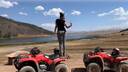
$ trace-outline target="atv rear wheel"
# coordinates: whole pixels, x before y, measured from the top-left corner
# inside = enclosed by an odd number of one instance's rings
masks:
[[[120,64],[119,66],[119,70],[116,72],[128,72],[128,64]]]
[[[30,66],[26,66],[22,67],[19,71],[20,72],[36,72],[34,68]]]
[[[68,68],[66,64],[58,64],[55,68],[55,72],[68,72]]]
[[[86,68],[87,72],[101,72],[101,68],[99,64],[95,63],[91,63],[87,66],[87,70]]]

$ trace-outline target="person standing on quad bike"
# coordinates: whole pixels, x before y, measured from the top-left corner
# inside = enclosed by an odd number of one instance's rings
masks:
[[[57,37],[58,39],[60,52],[60,56],[65,56],[65,35],[66,31],[65,27],[68,28],[69,28],[73,25],[72,24],[71,22],[69,26],[68,27],[65,23],[64,13],[60,12],[60,18],[58,19],[56,19],[56,23],[55,27],[54,32],[57,33]]]

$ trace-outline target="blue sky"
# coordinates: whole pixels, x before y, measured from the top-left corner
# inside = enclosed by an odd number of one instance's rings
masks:
[[[128,1],[122,0],[124,1],[118,0],[106,0],[108,1],[102,0],[0,0],[0,16],[1,16],[13,19],[18,21],[30,23],[44,28],[50,30],[54,31],[55,19],[59,17],[59,12],[64,12],[67,23],[72,22],[73,24],[72,28],[68,29],[71,31],[90,31],[99,30],[112,29],[123,28],[127,28],[128,26]]]

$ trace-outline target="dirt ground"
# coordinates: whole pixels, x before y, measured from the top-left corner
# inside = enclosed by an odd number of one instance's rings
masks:
[[[69,58],[65,63],[68,65],[69,69],[69,72],[71,72],[71,70],[75,68],[79,69],[85,68],[83,64],[83,53],[93,49],[94,48],[98,46],[99,46],[105,49],[110,52],[112,51],[109,51],[113,48],[117,47],[121,49],[122,53],[126,53],[127,55],[128,51],[128,40],[127,42],[125,38],[123,42],[123,39],[121,39],[117,41],[116,39],[103,38],[101,39],[93,39],[89,40],[91,39],[84,40],[86,39],[71,41],[66,42],[66,46],[67,50],[66,50],[69,56],[70,56],[70,60]],[[25,45],[9,46],[4,46],[0,47],[0,72],[16,72],[16,70],[14,66],[12,65],[4,65],[7,63],[7,59],[6,55],[13,52],[20,50],[28,50],[34,47],[38,47],[45,53],[50,53],[53,51],[51,50],[58,47],[58,43],[54,42],[54,43],[37,44],[31,45]],[[84,69],[82,69],[84,70],[79,72],[85,72]]]

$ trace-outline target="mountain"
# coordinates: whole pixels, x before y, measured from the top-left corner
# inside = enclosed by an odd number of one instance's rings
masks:
[[[126,32],[127,31],[128,33],[128,28],[122,30],[119,32]]]
[[[24,35],[44,35],[42,34],[47,35],[52,34],[52,32],[42,28],[35,25],[30,24],[16,21],[11,19],[5,18],[0,16],[0,36],[9,36],[7,35],[11,36]]]
[[[100,31],[93,33],[89,33],[100,37],[104,37],[109,38],[107,37],[112,38],[118,38],[116,39],[121,38],[128,37],[128,28],[124,29],[112,29],[104,31]]]
[[[76,32],[72,32],[68,34],[80,34],[78,35],[82,34],[80,35],[93,36],[102,36],[111,34],[120,32],[122,30],[120,29],[108,29],[104,30],[100,30],[92,31],[88,31]]]

